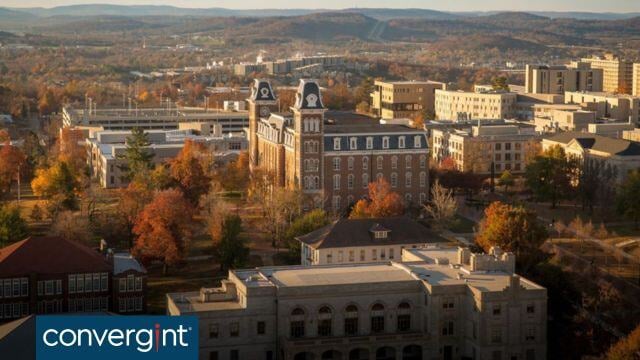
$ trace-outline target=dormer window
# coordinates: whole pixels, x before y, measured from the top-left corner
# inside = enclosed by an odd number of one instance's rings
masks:
[[[400,136],[398,139],[398,147],[401,148],[405,148],[405,136]]]
[[[371,149],[373,149],[373,137],[367,137],[366,140],[366,148],[370,150]]]
[[[374,233],[374,237],[377,239],[384,239],[388,238],[388,231],[375,231]]]
[[[382,148],[384,149],[388,149],[389,147],[389,137],[386,136],[382,138]]]
[[[375,224],[370,230],[370,231],[375,239],[387,239],[391,230],[388,229],[379,224]]]
[[[350,140],[350,150],[357,150],[357,138],[355,137],[351,137]]]

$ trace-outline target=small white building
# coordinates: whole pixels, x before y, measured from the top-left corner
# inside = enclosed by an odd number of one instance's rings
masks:
[[[390,260],[398,260],[403,249],[422,247],[430,245],[448,243],[449,241],[439,236],[421,224],[407,217],[348,219],[342,218],[313,232],[296,238],[301,244],[301,265],[310,265],[341,264],[356,263],[383,262]]]

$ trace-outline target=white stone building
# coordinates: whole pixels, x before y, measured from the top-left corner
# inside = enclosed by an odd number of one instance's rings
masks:
[[[167,294],[167,314],[172,315],[193,315],[200,319],[200,360],[275,359],[279,360],[340,359],[392,359],[415,360],[438,359],[537,360],[546,359],[546,334],[547,292],[545,288],[514,274],[515,255],[496,250],[489,254],[471,254],[468,249],[454,249],[421,248],[403,250],[402,261],[356,264],[273,267],[231,271],[220,288],[204,288],[199,292]]]

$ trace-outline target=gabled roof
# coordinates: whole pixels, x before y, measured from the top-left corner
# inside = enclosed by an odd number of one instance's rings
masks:
[[[31,237],[0,249],[0,277],[23,276],[33,273],[42,274],[60,274],[80,272],[107,272],[111,270],[111,266],[104,256],[92,249],[78,242],[67,240],[57,237]]]
[[[600,152],[608,153],[613,155],[628,156],[640,156],[640,144],[635,142],[588,133],[576,132],[563,132],[547,138],[548,140],[561,143],[567,145],[575,140],[583,149],[588,149]]]
[[[401,216],[402,217],[356,219],[339,219],[328,225],[305,235],[295,238],[299,241],[315,249],[328,248],[355,247],[381,245],[418,244],[441,243],[449,241],[439,236],[421,224],[407,217]],[[382,239],[375,239],[372,233],[372,229],[384,229],[389,232],[387,237]]]

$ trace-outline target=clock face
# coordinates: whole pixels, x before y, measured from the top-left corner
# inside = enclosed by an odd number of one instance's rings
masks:
[[[260,108],[260,115],[263,117],[265,117],[269,116],[270,112],[270,109],[268,107],[264,106]]]

